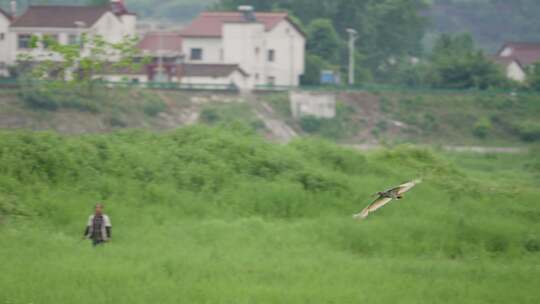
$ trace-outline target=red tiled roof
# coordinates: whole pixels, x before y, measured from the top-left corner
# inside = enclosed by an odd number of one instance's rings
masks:
[[[222,36],[222,28],[224,23],[245,22],[242,12],[203,12],[188,26],[180,33],[185,37],[202,37],[217,38]],[[270,31],[283,20],[290,20],[287,13],[255,13],[256,21],[264,24],[266,31]],[[296,27],[296,26],[292,21],[291,23]],[[299,32],[303,33],[297,28]]]
[[[138,48],[144,51],[155,53],[160,50],[167,52],[182,53],[182,36],[177,32],[152,32],[146,34],[143,38],[138,44]]]
[[[512,54],[508,57],[514,59],[523,65],[527,66],[528,65],[533,64],[540,61],[540,43],[528,43],[520,42],[518,43],[513,42],[509,43],[506,43],[497,54],[501,57],[501,55],[504,50],[508,48],[512,48]]]
[[[181,64],[178,69],[178,73],[180,77],[226,77],[230,75],[235,71],[239,71],[242,75],[246,76],[249,75],[236,64]]]
[[[86,27],[90,27],[102,17],[106,12],[111,11],[111,5],[97,6],[81,6],[59,5],[31,5],[25,12],[12,23],[11,27],[40,27],[63,28],[77,28],[76,22],[84,22]]]

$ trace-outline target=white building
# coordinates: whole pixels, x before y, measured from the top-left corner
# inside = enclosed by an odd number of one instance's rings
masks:
[[[31,54],[34,60],[55,59],[47,49],[47,45],[41,45],[34,49],[30,48],[31,36],[42,37],[46,36],[57,41],[61,44],[77,44],[82,33],[102,36],[105,41],[113,43],[119,42],[126,36],[136,36],[136,14],[129,13],[121,0],[114,0],[109,5],[97,6],[46,5],[32,5],[20,16],[11,23],[7,37],[5,52],[3,59],[9,64],[14,64],[19,56],[25,54]]]
[[[12,16],[8,13],[1,9],[0,10],[0,76],[8,76],[8,69],[7,69],[9,62],[9,46],[8,41],[9,27],[12,20]]]
[[[178,66],[178,78],[181,84],[197,87],[206,88],[212,88],[213,85],[216,88],[232,88],[240,90],[249,90],[248,82],[249,80],[248,74],[235,64],[183,64]]]
[[[527,76],[526,70],[520,62],[516,59],[508,57],[501,57],[495,56],[490,58],[491,60],[502,68],[504,73],[507,78],[519,82],[523,82],[526,80]]]
[[[527,77],[527,69],[534,64],[540,61],[540,43],[522,42],[510,42],[503,45],[495,57],[492,58],[494,61],[502,66],[508,78],[520,82],[524,82]]]
[[[299,86],[300,77],[304,72],[306,36],[289,17],[287,13],[254,13],[250,7],[241,7],[242,11],[236,12],[207,12],[203,13],[181,32],[183,39],[183,51],[187,64],[237,64],[248,77],[249,86],[253,87],[257,85]]]

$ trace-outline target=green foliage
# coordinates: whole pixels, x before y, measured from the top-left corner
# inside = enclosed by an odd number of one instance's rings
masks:
[[[466,89],[470,88],[487,89],[491,87],[499,87],[507,85],[507,81],[503,73],[494,63],[487,59],[481,51],[476,51],[471,36],[467,34],[454,36],[444,34],[440,36],[435,45],[432,56],[432,69],[430,82],[433,86],[441,88]]]
[[[264,97],[264,101],[270,105],[280,116],[282,119],[286,120],[292,117],[290,102],[289,99],[289,95],[286,93],[275,93],[277,94],[267,95]]]
[[[263,122],[255,116],[249,105],[242,103],[233,103],[229,104],[209,104],[204,106],[201,111],[200,117],[200,121],[209,125],[234,125],[241,124],[255,130],[265,129],[265,127]]]
[[[76,110],[93,112],[95,113],[100,111],[102,94],[100,93],[89,96],[85,90],[87,85],[80,85],[76,83],[66,83],[62,81],[51,81],[47,82],[29,79],[20,79],[21,88],[18,94],[28,107],[53,111],[62,108],[76,109]]]
[[[307,30],[308,37],[307,46],[307,51],[311,54],[330,62],[335,62],[338,60],[341,43],[340,39],[335,29],[332,24],[331,20],[325,19],[315,19],[308,25]]]
[[[480,138],[486,138],[489,134],[492,128],[492,125],[489,119],[482,117],[475,124],[473,128],[473,131],[474,135]]]
[[[484,49],[492,53],[496,52],[505,43],[509,41],[537,41],[538,39],[534,33],[540,32],[540,23],[536,17],[540,14],[540,3],[535,0],[517,0],[513,1],[489,0],[432,0],[433,5],[427,13],[432,23],[431,31],[438,33],[449,33],[470,32],[478,44]],[[505,22],[501,22],[501,16],[504,16]]]
[[[529,142],[540,141],[540,123],[537,121],[524,121],[517,123],[515,126],[516,130],[521,138],[525,141]]]
[[[300,125],[302,129],[303,130],[308,133],[315,133],[320,131],[325,120],[325,119],[314,117],[316,116],[305,116],[300,119]]]
[[[347,105],[338,102],[336,106],[336,116],[330,119],[326,118],[319,118],[312,116],[305,116],[300,118],[300,128],[307,133],[313,135],[318,135],[328,139],[340,140],[357,133],[358,125],[353,121],[352,116],[354,113],[354,109]]]
[[[303,85],[316,85],[320,84],[321,75],[321,71],[327,68],[330,65],[326,61],[318,56],[310,54],[306,54],[306,68],[305,72],[302,76],[301,81]]]
[[[53,110],[64,107],[96,112],[99,107],[99,98],[103,97],[101,92],[94,91],[98,81],[94,78],[98,75],[102,75],[108,71],[116,69],[135,69],[146,61],[136,62],[138,50],[135,46],[138,39],[126,37],[120,42],[111,44],[98,35],[88,37],[83,34],[80,38],[80,44],[62,44],[48,36],[39,37],[32,36],[32,47],[36,48],[40,44],[45,46],[54,55],[58,56],[61,60],[48,60],[40,61],[33,58],[33,53],[23,53],[18,59],[20,64],[19,77],[19,83],[21,87],[21,96],[28,105],[39,108]],[[110,62],[110,57],[116,57],[118,61]]]
[[[527,78],[528,83],[531,89],[535,91],[540,92],[540,62],[533,65],[529,68],[529,72]]]
[[[133,131],[108,134],[73,136],[15,131],[0,132],[0,242],[0,257],[3,261],[0,301],[9,303],[108,302],[120,303],[178,302],[203,303],[323,303],[396,302],[417,303],[419,293],[423,301],[436,302],[443,298],[454,303],[535,303],[538,296],[539,275],[531,266],[538,263],[538,234],[539,224],[537,179],[517,167],[526,159],[455,155],[456,161],[427,149],[406,146],[364,154],[319,140],[298,140],[288,145],[274,145],[238,129],[190,127],[160,134]],[[364,222],[355,222],[349,216],[369,203],[371,194],[386,187],[416,177],[424,177],[424,182],[408,194],[403,201],[390,204]],[[102,248],[92,248],[80,239],[87,217],[96,201],[103,201],[113,223],[113,241]],[[408,285],[398,292],[389,292],[397,284]],[[470,285],[471,274],[480,284]]]
[[[155,117],[156,116],[160,113],[165,111],[167,108],[167,104],[166,106],[165,102],[158,98],[153,98],[149,99],[145,99],[143,106],[143,110],[145,114],[151,117]]]

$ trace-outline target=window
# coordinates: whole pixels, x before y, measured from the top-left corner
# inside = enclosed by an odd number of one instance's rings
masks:
[[[203,54],[203,50],[200,48],[192,48],[190,54],[190,59],[193,60],[202,60]]]
[[[276,78],[273,76],[269,76],[267,79],[267,84],[271,86],[274,86],[276,81]]]
[[[275,60],[275,50],[272,49],[268,51],[268,61],[270,62],[274,62]]]
[[[31,35],[29,34],[19,34],[18,37],[18,48],[21,49],[29,49],[30,47]]]
[[[58,43],[58,35],[44,35],[43,38],[43,48],[47,49],[53,44]]]
[[[4,40],[5,38],[5,33],[0,33],[0,41]]]
[[[79,43],[79,39],[78,35],[74,34],[69,34],[68,37],[68,44],[71,45],[75,45]]]

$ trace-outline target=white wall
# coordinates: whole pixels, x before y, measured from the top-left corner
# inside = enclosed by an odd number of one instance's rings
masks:
[[[306,42],[304,37],[298,32],[290,22],[284,20],[277,25],[273,30],[267,33],[266,38],[266,44],[269,49],[275,49],[275,62],[267,62],[266,67],[266,75],[275,77],[276,81],[276,85],[289,86],[299,86],[300,76],[304,73],[305,67],[305,46]]]
[[[135,37],[137,34],[136,26],[137,22],[137,16],[135,15],[123,15],[122,17],[121,15],[121,20],[124,26],[124,34],[131,37]]]
[[[185,54],[185,59],[187,63],[194,63],[192,64],[202,63],[206,64],[211,63],[223,63],[222,57],[221,53],[223,48],[222,44],[222,40],[219,38],[191,38],[187,37],[183,39],[182,46],[183,53]],[[192,48],[199,48],[203,50],[203,55],[202,60],[191,60],[190,56]]]
[[[305,92],[299,92],[291,91],[289,96],[293,117],[298,118],[305,116],[314,116],[320,118],[332,118],[336,116],[336,98],[334,94],[329,94]]]
[[[223,43],[225,62],[237,64],[249,74],[252,81],[255,85],[268,85],[270,78],[274,78],[274,84],[280,86],[299,86],[300,76],[304,73],[305,57],[305,38],[296,30],[292,24],[285,20],[275,27],[269,32],[266,31],[264,25],[260,23],[228,23],[223,26]],[[268,56],[269,50],[274,50],[274,61],[270,63]]]
[[[182,77],[180,82],[183,84],[190,84],[195,85],[199,84],[220,85],[228,85],[234,83],[240,90],[244,90],[251,89],[248,79],[241,73],[236,71],[230,75],[226,77]]]
[[[80,35],[77,29],[42,28],[11,28],[9,36],[9,61],[12,65],[17,59],[17,55],[22,54],[28,54],[32,56],[37,60],[43,60],[47,59],[52,60],[60,60],[61,58],[41,46],[34,49],[18,49],[18,36],[21,34],[27,34],[34,35],[38,37],[43,37],[43,35],[57,35],[59,43],[66,44],[68,43],[69,35]]]
[[[112,82],[132,82],[136,80],[140,83],[145,83],[149,80],[147,75],[117,75],[112,74],[108,75],[97,75],[92,78],[97,79],[101,79],[105,81]]]
[[[501,51],[500,56],[503,57],[508,57],[512,55],[513,53],[513,49],[510,47],[506,47]]]
[[[526,74],[519,64],[514,61],[509,65],[507,67],[507,77],[510,79],[520,82],[524,82],[526,79]]]
[[[37,60],[43,60],[47,59],[54,60],[61,60],[60,56],[56,56],[49,51],[41,47],[31,50],[18,49],[18,34],[29,34],[41,37],[46,34],[58,36],[58,41],[62,44],[68,44],[69,35],[79,35],[83,32],[89,35],[101,35],[105,41],[113,43],[120,42],[126,36],[131,36],[135,35],[135,30],[136,16],[124,16],[122,20],[117,17],[111,12],[106,12],[96,23],[89,28],[85,29],[71,28],[9,28],[10,33],[8,39],[8,62],[11,64],[15,63],[18,54],[30,54]],[[1,52],[0,59],[1,61]]]
[[[127,32],[127,31],[125,26],[118,17],[116,17],[112,12],[107,12],[91,27],[90,32],[100,35],[107,41],[113,43],[120,42],[125,36],[131,34]]]
[[[3,38],[0,42],[0,75],[7,76],[4,72],[8,72],[5,69],[7,65],[11,63],[10,60],[10,46],[9,31],[9,27],[10,21],[2,14],[0,14],[0,33],[3,34]]]
[[[267,76],[265,72],[265,65],[267,48],[265,38],[265,26],[261,23],[226,23],[223,28],[223,35],[224,57],[226,63],[237,64],[246,72],[248,73],[253,83],[257,85],[266,83]]]

